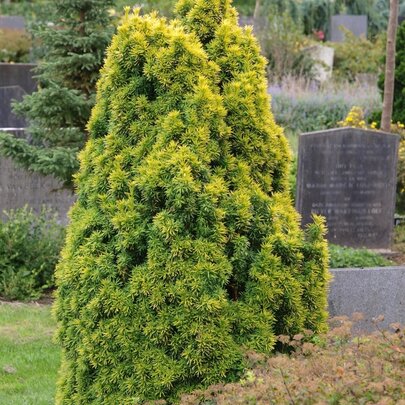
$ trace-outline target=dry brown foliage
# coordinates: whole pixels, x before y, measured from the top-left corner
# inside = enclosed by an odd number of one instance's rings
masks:
[[[289,404],[293,405],[320,404],[356,404],[405,405],[405,328],[398,324],[393,324],[390,331],[384,331],[377,325],[381,319],[376,319],[376,332],[366,336],[353,336],[351,329],[353,323],[361,319],[361,314],[354,314],[351,319],[345,317],[333,318],[331,330],[325,337],[313,336],[310,331],[293,337],[279,336],[280,347],[289,353],[280,353],[268,358],[255,353],[247,353],[249,369],[238,383],[211,386],[206,390],[182,396],[181,404],[186,405],[202,404],[207,405]]]

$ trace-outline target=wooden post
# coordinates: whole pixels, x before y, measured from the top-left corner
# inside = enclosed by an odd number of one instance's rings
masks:
[[[386,55],[385,78],[384,87],[383,108],[382,115],[381,128],[383,131],[390,132],[393,106],[394,89],[395,69],[396,38],[396,34],[398,22],[398,14],[399,4],[398,0],[390,0],[390,12],[387,36]]]

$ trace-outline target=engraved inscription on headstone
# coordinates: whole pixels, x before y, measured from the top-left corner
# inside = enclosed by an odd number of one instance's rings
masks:
[[[355,247],[390,248],[395,206],[396,167],[399,136],[381,132],[350,128],[335,129],[304,134],[300,136],[299,148],[296,209],[301,213],[303,226],[311,221],[311,214],[325,215],[328,228],[328,240],[333,243]]]
[[[0,128],[10,128],[15,127],[20,128],[26,126],[25,120],[22,118],[15,115],[12,111],[12,100],[20,101],[26,93],[20,86],[11,86],[7,87],[0,87]]]
[[[366,15],[335,15],[331,17],[330,24],[330,40],[333,42],[343,42],[345,37],[344,38],[344,33],[341,28],[342,26],[352,32],[355,36],[359,37],[362,36],[367,37],[367,26],[368,20]]]
[[[18,168],[12,160],[6,158],[0,157],[0,219],[5,219],[2,211],[24,207],[26,204],[34,209],[35,212],[39,212],[44,204],[58,213],[61,223],[67,223],[67,213],[69,209],[74,202],[75,198],[71,191],[63,188],[61,183],[51,176],[43,176],[39,174],[33,173],[21,168]],[[17,131],[16,135],[21,138],[21,131]]]

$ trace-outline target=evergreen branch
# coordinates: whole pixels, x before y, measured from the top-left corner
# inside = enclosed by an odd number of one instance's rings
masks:
[[[78,149],[66,148],[62,147],[46,148],[31,145],[24,139],[19,139],[8,133],[0,132],[0,155],[10,158],[19,166],[33,172],[39,173],[43,175],[52,175],[60,180],[68,187],[72,187],[72,182],[71,177],[77,170],[79,166],[77,158]]]

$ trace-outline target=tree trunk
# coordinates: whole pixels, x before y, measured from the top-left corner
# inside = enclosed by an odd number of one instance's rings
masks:
[[[255,5],[254,13],[253,16],[255,24],[259,15],[260,9],[260,5],[261,1],[260,0],[256,0]]]
[[[385,77],[384,87],[383,106],[381,128],[383,131],[390,132],[393,104],[394,89],[395,69],[396,36],[398,21],[398,14],[399,4],[398,0],[390,0],[390,12],[387,36],[386,56]]]

